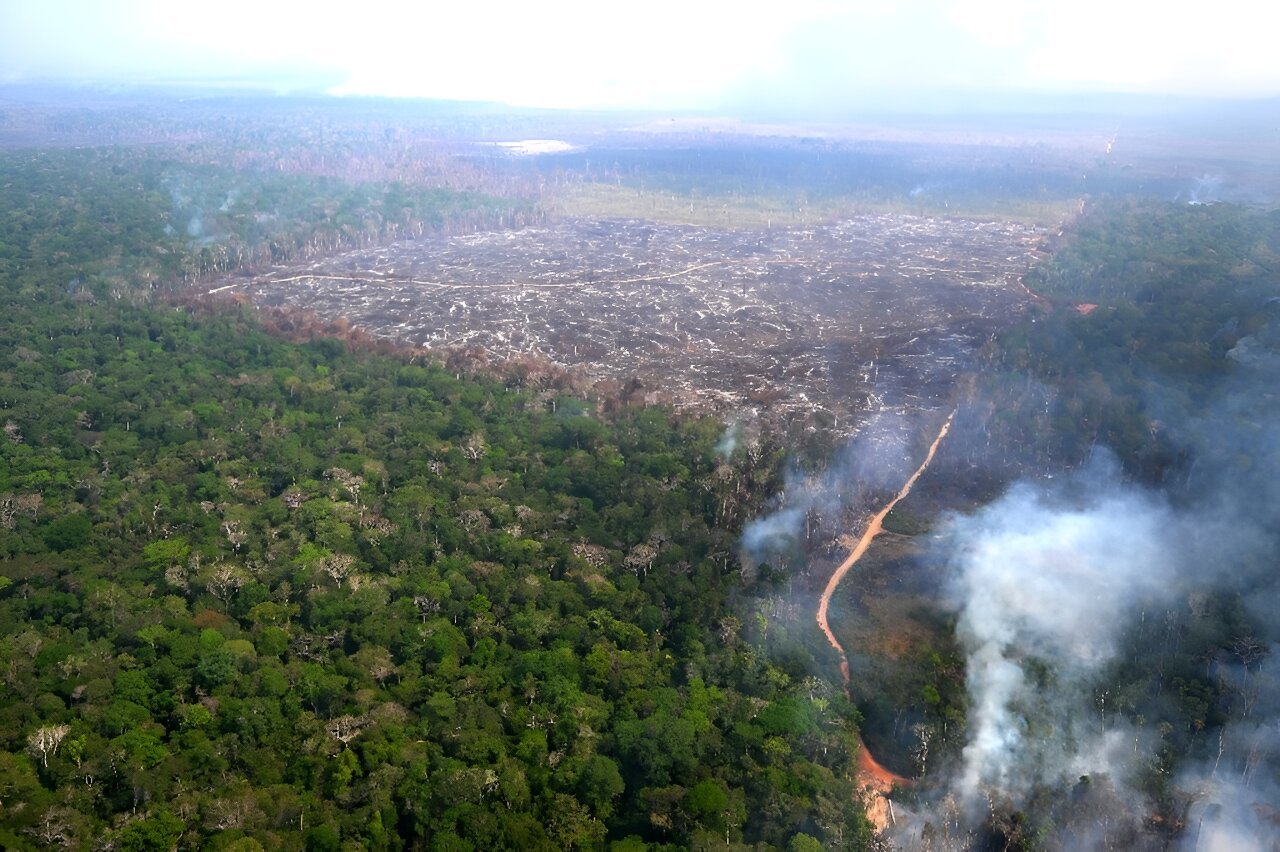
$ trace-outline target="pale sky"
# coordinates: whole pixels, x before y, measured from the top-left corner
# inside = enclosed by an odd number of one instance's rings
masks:
[[[903,0],[778,0],[769,3],[750,0],[495,0],[409,3],[375,0],[276,2],[269,0],[0,0],[0,82],[46,79],[102,83],[237,79],[279,88],[318,81],[335,93],[502,101],[519,106],[705,109],[757,100],[802,107],[954,92],[1115,92],[1242,97],[1280,96],[1280,5],[1269,0]]]

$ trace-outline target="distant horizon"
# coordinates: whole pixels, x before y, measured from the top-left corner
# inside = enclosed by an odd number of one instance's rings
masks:
[[[668,116],[689,118],[718,117],[753,122],[841,123],[875,117],[926,118],[1002,116],[1018,117],[1095,115],[1102,116],[1174,115],[1216,109],[1280,108],[1280,96],[1175,94],[1083,90],[1033,94],[1003,91],[938,92],[908,101],[855,101],[814,110],[737,102],[697,107],[668,108],[653,106],[612,105],[591,107],[535,106],[486,99],[420,95],[338,93],[318,81],[284,83],[232,77],[149,80],[75,80],[47,77],[0,81],[0,97],[58,93],[81,93],[110,98],[169,97],[179,101],[228,98],[312,101],[351,104],[423,104],[505,110],[520,113]]]
[[[1069,8],[1049,0],[871,0],[854,4],[833,0],[796,0],[783,6],[712,0],[654,0],[643,7],[602,8],[585,0],[552,0],[536,5],[497,0],[482,7],[428,6],[384,0],[369,0],[357,10],[320,5],[225,0],[213,15],[202,8],[144,0],[92,4],[75,0],[3,0],[5,25],[0,34],[0,83],[51,81],[113,85],[214,83],[283,92],[301,89],[337,95],[502,103],[516,108],[717,112],[751,110],[818,116],[849,109],[938,110],[950,102],[1109,94],[1244,100],[1280,97],[1280,63],[1275,61],[1271,35],[1280,29],[1280,10],[1244,0],[1220,0],[1208,15],[1201,5],[1180,0],[1160,6],[1081,0]]]

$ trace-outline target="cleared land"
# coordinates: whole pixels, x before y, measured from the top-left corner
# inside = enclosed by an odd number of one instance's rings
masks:
[[[825,410],[842,428],[870,409],[933,407],[996,327],[1029,299],[1019,280],[1037,255],[1045,230],[1028,224],[872,214],[814,226],[742,231],[625,220],[570,220],[553,226],[408,242],[353,252],[252,277],[214,282],[211,292],[246,295],[257,304],[305,309],[325,319],[344,318],[372,335],[443,350],[482,348],[488,360],[529,357],[584,371],[592,381],[619,384],[637,379],[652,400],[717,409],[767,408],[772,414],[803,417]]]

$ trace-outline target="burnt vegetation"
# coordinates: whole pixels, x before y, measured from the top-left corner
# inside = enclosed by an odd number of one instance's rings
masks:
[[[959,373],[973,370],[976,352],[1028,297],[1018,280],[1032,262],[1042,231],[1030,226],[887,214],[870,214],[810,228],[732,231],[629,220],[564,222],[552,227],[428,239],[342,254],[312,264],[283,266],[264,275],[210,280],[210,295],[247,296],[254,305],[302,310],[328,319],[341,318],[371,336],[494,362],[541,362],[574,373],[604,396],[641,392],[645,401],[726,414],[755,407],[777,424],[825,417],[825,426],[848,435],[867,413],[907,407],[932,407],[949,394]]]

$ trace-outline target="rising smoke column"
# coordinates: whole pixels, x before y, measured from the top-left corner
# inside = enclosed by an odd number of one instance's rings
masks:
[[[1280,627],[1275,616],[1280,610],[1280,577],[1276,576],[1280,552],[1280,399],[1274,390],[1280,386],[1280,321],[1274,320],[1254,334],[1241,338],[1227,355],[1234,366],[1208,413],[1183,427],[1199,459],[1187,478],[1186,490],[1202,496],[1212,528],[1197,557],[1200,565],[1217,565],[1209,577],[1216,585],[1235,591],[1259,632],[1255,635],[1238,637],[1214,665],[1216,677],[1226,686],[1231,698],[1231,719],[1196,757],[1182,765],[1175,782],[1191,799],[1180,849],[1201,852],[1247,852],[1280,849]],[[1272,313],[1280,309],[1273,297],[1265,301]]]
[[[939,545],[948,556],[958,638],[966,655],[970,729],[960,762],[928,820],[962,848],[982,836],[981,825],[1000,807],[1044,807],[1035,792],[1050,788],[1069,805],[1054,812],[1055,833],[1041,839],[1047,849],[1148,848],[1245,852],[1280,849],[1280,644],[1278,563],[1280,554],[1280,385],[1280,322],[1240,340],[1213,398],[1199,411],[1160,409],[1163,425],[1194,460],[1165,496],[1126,483],[1114,463],[1104,460],[1058,484],[1022,483],[974,515],[951,518]],[[1202,663],[1218,686],[1217,711],[1229,719],[1193,738],[1164,784],[1175,805],[1162,825],[1146,821],[1161,809],[1134,785],[1137,773],[1165,763],[1157,755],[1158,731],[1118,713],[1099,686],[1125,635],[1149,617],[1196,626],[1199,603],[1210,598],[1237,602],[1257,635],[1233,634]],[[951,830],[958,819],[968,824],[967,830]],[[1177,684],[1161,684],[1165,693],[1176,692]]]
[[[953,551],[951,591],[958,603],[957,637],[966,654],[970,734],[955,787],[962,802],[974,807],[990,795],[1020,803],[1035,785],[1120,770],[1115,753],[1132,744],[1133,732],[1103,728],[1092,705],[1091,682],[1112,658],[1130,612],[1167,601],[1177,577],[1176,525],[1171,510],[1152,495],[1119,485],[1114,462],[1104,458],[1055,494],[1022,484],[972,516],[951,519],[947,540]]]
[[[741,538],[741,562],[752,569],[763,562],[775,560],[794,548],[811,522],[826,529],[846,530],[841,524],[848,509],[870,494],[894,490],[910,475],[913,465],[910,441],[919,431],[916,418],[900,413],[883,412],[874,416],[847,445],[839,451],[831,465],[820,474],[809,474],[794,468],[787,472],[784,490],[769,512],[746,525]]]
[[[733,456],[743,436],[743,428],[742,421],[735,418],[729,422],[712,452],[719,457],[726,460]]]

